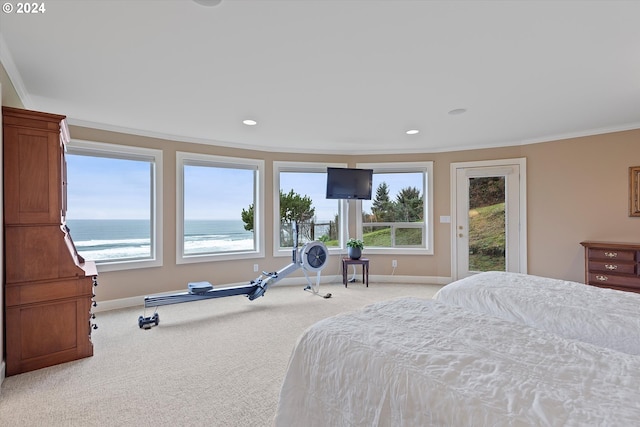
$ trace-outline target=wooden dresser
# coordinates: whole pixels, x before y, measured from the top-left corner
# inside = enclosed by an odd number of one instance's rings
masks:
[[[94,263],[83,259],[77,252],[65,223],[66,197],[66,168],[64,151],[69,135],[64,116],[3,107],[4,218],[5,296],[6,375],[13,375],[93,355],[93,345],[91,341],[93,293],[93,287],[97,285],[97,271]]]
[[[585,283],[596,286],[640,293],[640,244],[608,242],[585,241],[580,243],[585,249]]]

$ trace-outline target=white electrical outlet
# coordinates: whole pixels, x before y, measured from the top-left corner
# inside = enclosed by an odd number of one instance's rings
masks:
[[[259,270],[259,266],[258,264],[254,264],[253,269],[254,272],[258,272]]]
[[[395,268],[396,268],[398,264],[397,262],[398,261],[394,259],[393,261],[392,259],[392,267]]]

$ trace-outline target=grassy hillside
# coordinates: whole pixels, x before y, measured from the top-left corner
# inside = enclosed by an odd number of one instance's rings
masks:
[[[470,270],[475,271],[487,271],[492,270],[505,271],[505,202],[493,205],[469,210],[469,249],[470,253],[469,266]]]

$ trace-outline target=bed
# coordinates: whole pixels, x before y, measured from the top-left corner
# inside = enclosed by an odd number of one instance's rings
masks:
[[[545,330],[566,338],[571,338],[636,355],[640,355],[640,294],[596,287],[574,282],[516,273],[494,272],[484,272],[446,285],[435,294],[434,299],[444,303],[457,305],[476,312],[485,313]]]
[[[294,348],[282,386],[275,421],[276,426],[532,426],[636,425],[640,419],[640,357],[574,340],[565,339],[546,331],[431,300],[412,298],[402,298],[372,305],[356,312],[336,316],[320,321],[305,331]]]

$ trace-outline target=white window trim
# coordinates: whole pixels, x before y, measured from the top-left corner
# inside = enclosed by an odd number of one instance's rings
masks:
[[[264,203],[264,160],[230,157],[184,152],[176,152],[176,264],[183,264],[244,259],[264,258],[264,215],[263,211]],[[255,250],[251,250],[228,253],[183,255],[184,247],[184,164],[215,167],[256,169],[256,181],[254,187],[254,222]]]
[[[347,168],[347,163],[298,162],[292,161],[273,161],[273,256],[278,257],[291,256],[291,248],[280,248],[280,204],[280,199],[279,195],[280,191],[280,172],[322,172],[326,173],[327,167]],[[340,247],[334,248],[327,248],[330,254],[339,254],[344,252],[348,225],[346,215],[347,213],[345,200],[340,200],[339,206],[340,226]]]
[[[163,266],[163,185],[163,154],[161,150],[91,141],[72,139],[66,146],[67,152],[71,154],[84,155],[98,157],[149,161],[153,164],[151,184],[151,215],[152,229],[150,239],[151,255],[150,259],[132,260],[97,261],[96,264],[98,272],[116,271]]]
[[[366,250],[368,254],[388,254],[411,255],[433,255],[434,251],[434,232],[433,209],[433,161],[425,161],[421,162],[399,162],[377,163],[357,163],[356,168],[373,169],[374,173],[415,172],[419,171],[424,173],[425,182],[423,182],[424,189],[427,194],[423,195],[423,199],[425,216],[425,235],[426,248],[385,248],[367,247]],[[356,231],[358,239],[362,239],[362,203],[355,205],[357,206],[356,221]],[[376,189],[372,189],[372,199],[375,198],[375,193]]]

